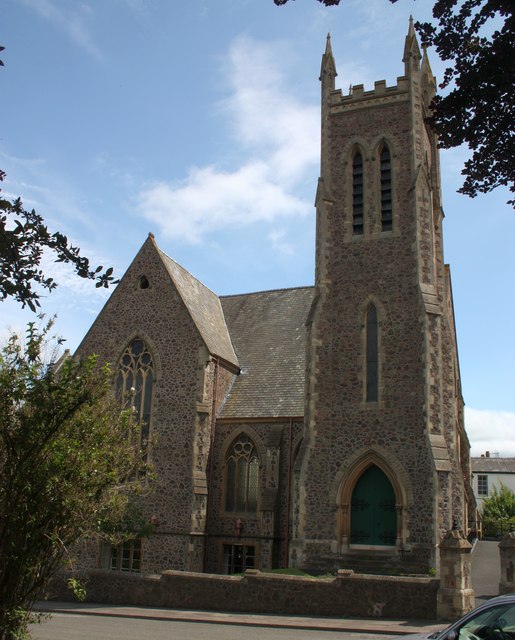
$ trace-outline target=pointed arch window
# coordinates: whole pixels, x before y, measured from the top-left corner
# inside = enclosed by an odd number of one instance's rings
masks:
[[[391,156],[388,147],[384,144],[380,156],[380,169],[381,191],[381,227],[382,231],[389,231],[393,229],[392,201]]]
[[[140,339],[135,339],[128,346],[121,357],[116,382],[116,392],[123,404],[124,408],[132,408],[135,418],[141,429],[141,445],[144,450],[147,448],[150,428],[151,408],[154,377],[154,366],[152,356],[145,342]]]
[[[379,373],[378,350],[378,324],[377,311],[375,306],[371,303],[366,315],[366,402],[377,402],[379,394]]]
[[[253,513],[257,512],[257,503],[259,479],[259,461],[255,445],[247,435],[241,434],[232,444],[226,455],[225,484],[226,488],[225,503],[225,511],[230,512]]]
[[[354,154],[352,169],[352,193],[353,227],[353,235],[362,235],[364,230],[363,211],[363,161],[361,153],[359,151]]]

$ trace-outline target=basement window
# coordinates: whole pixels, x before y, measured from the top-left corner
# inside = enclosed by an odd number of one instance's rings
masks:
[[[127,541],[118,545],[114,545],[104,544],[102,554],[102,564],[104,569],[115,571],[119,571],[137,573],[141,572],[141,552],[142,548],[141,539]]]

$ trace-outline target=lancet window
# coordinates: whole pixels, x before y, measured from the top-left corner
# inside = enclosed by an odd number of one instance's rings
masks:
[[[379,373],[378,350],[378,320],[376,307],[372,304],[368,309],[366,316],[366,402],[377,402],[379,393]]]
[[[140,339],[135,339],[130,343],[121,357],[116,382],[116,393],[121,400],[125,408],[131,408],[135,419],[140,426],[141,434],[141,446],[145,450],[148,443],[150,425],[152,396],[154,377],[154,366],[152,356],[144,341]]]
[[[247,435],[241,434],[233,443],[228,450],[225,461],[226,467],[226,480],[225,511],[230,512],[256,513],[257,505],[259,478],[259,460],[255,445]]]

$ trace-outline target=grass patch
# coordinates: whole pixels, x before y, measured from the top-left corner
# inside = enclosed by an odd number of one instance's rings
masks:
[[[271,574],[289,575],[294,576],[314,578],[334,578],[335,574],[330,573],[314,575],[301,570],[297,568],[291,567],[293,568],[269,569],[261,569],[262,573]]]
[[[271,574],[275,574],[288,575],[306,577],[313,577],[313,576],[297,568],[293,567],[292,568],[270,569],[263,569],[261,573]]]

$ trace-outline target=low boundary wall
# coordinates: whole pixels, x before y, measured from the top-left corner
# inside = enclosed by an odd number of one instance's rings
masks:
[[[85,582],[88,602],[170,608],[175,608],[292,615],[403,618],[436,619],[439,579],[427,577],[397,577],[356,574],[350,571],[340,571],[335,578],[314,578],[262,573],[256,570],[247,570],[243,576],[228,576],[172,571],[165,571],[159,576],[143,576],[118,572],[94,571],[79,577]],[[70,600],[74,597],[62,578],[53,582],[50,599]]]

